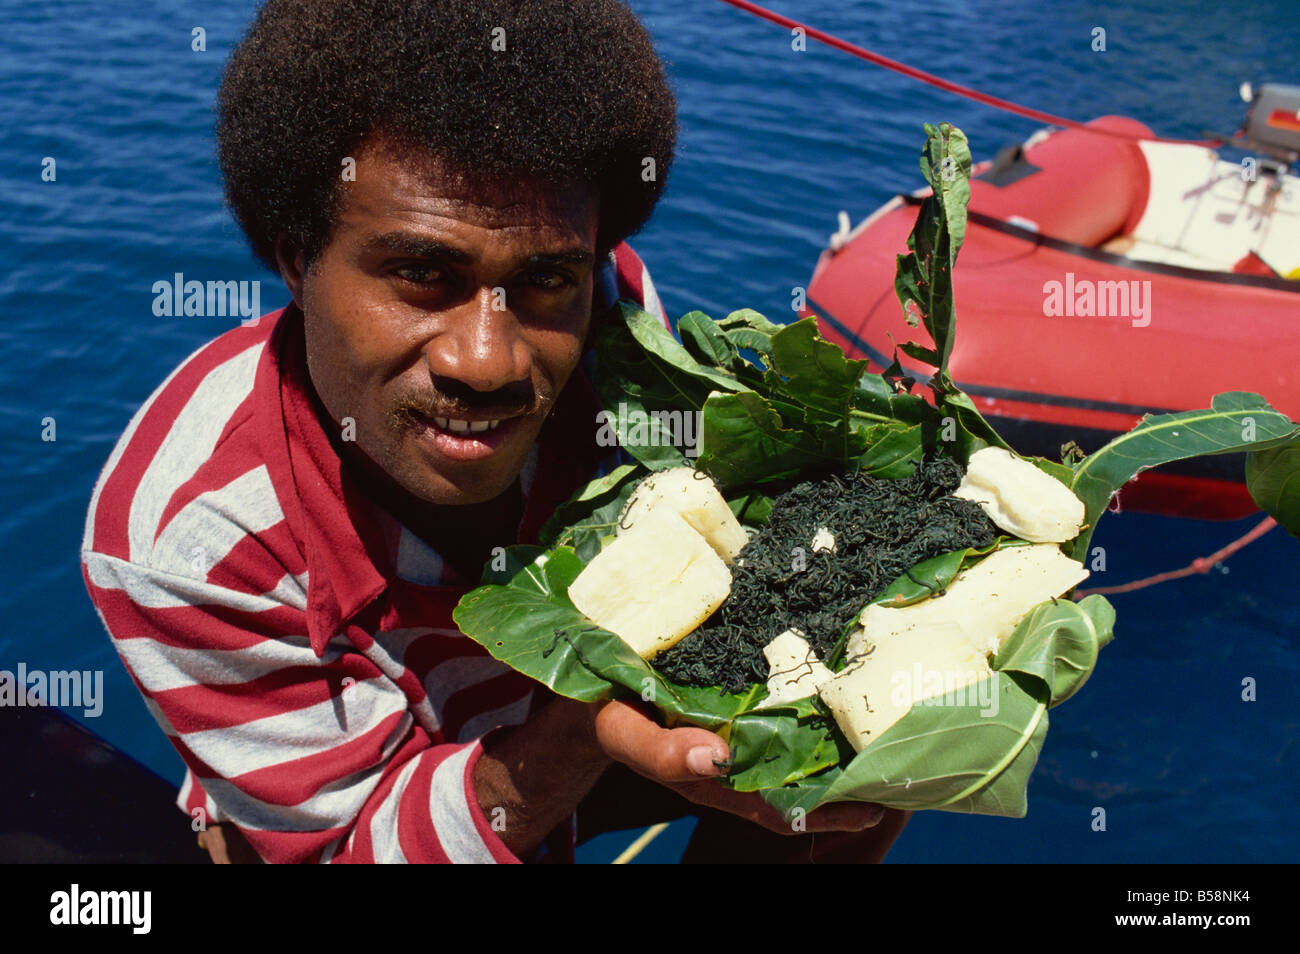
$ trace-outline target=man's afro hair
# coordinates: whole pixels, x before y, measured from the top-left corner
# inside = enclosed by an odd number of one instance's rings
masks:
[[[227,64],[217,101],[217,144],[226,197],[256,256],[276,272],[276,236],[283,232],[311,266],[327,243],[342,193],[342,162],[373,136],[428,152],[462,174],[487,184],[507,184],[524,179],[560,184],[576,180],[593,185],[599,198],[597,252],[603,254],[645,224],[664,187],[676,137],[676,104],[650,37],[633,12],[616,0],[268,0]]]

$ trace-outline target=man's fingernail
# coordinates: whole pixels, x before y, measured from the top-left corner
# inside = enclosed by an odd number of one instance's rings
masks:
[[[715,764],[715,752],[712,746],[702,745],[690,749],[686,756],[686,763],[689,769],[697,775],[708,776],[715,776],[723,774],[724,769]]]

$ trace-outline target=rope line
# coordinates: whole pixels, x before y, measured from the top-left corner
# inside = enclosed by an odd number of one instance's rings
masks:
[[[616,864],[626,864],[633,860],[650,842],[670,825],[666,821],[649,827],[639,836],[611,863]]]
[[[1185,140],[1141,135],[1113,130],[1101,129],[1043,111],[1024,106],[950,81],[873,52],[790,18],[780,15],[747,0],[721,0],[723,2],[761,18],[792,29],[801,29],[808,37],[881,67],[938,88],[996,108],[1044,123],[1127,140],[1149,141],[1208,147],[1222,145],[1220,140]]]
[[[1204,574],[1250,543],[1272,530],[1278,524],[1273,517],[1267,517],[1241,537],[1206,557],[1198,558],[1182,569],[1166,572],[1121,585],[1076,591],[1075,597],[1076,601],[1088,595],[1097,594],[1106,595],[1129,592],[1160,583],[1184,577],[1197,573]]]

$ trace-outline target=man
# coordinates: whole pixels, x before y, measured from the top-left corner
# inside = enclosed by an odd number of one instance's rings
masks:
[[[789,826],[758,798],[719,786],[729,747],[701,728],[664,729],[633,705],[562,700],[494,660],[455,629],[450,613],[496,547],[531,540],[552,509],[600,469],[595,400],[582,358],[600,311],[620,295],[659,308],[647,275],[623,240],[642,226],[661,193],[675,138],[675,105],[649,38],[630,12],[613,0],[537,4],[342,0],[271,0],[232,57],[219,94],[218,150],[228,199],[257,256],[280,273],[294,298],[286,309],[223,335],[186,360],[138,412],[109,460],[92,500],[82,555],[86,583],[128,669],[188,768],[180,806],[210,824],[214,857],[226,841],[265,861],[506,861],[572,858],[574,812],[581,837],[706,805],[699,857],[726,857],[737,837],[768,845],[759,826],[789,835]],[[807,831],[869,831],[843,848],[862,860],[881,857],[907,816],[870,806],[834,805],[808,816]],[[805,856],[814,847],[773,835]]]

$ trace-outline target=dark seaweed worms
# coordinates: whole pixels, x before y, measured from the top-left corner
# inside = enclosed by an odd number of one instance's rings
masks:
[[[787,628],[801,630],[821,660],[829,656],[849,622],[887,586],[923,560],[968,547],[992,545],[999,532],[977,504],[950,496],[962,480],[962,468],[953,460],[942,458],[918,464],[911,477],[884,480],[865,475],[828,477],[799,483],[775,499],[769,520],[737,556],[729,598],[700,628],[654,660],[654,665],[665,677],[685,686],[721,686],[726,692],[739,693],[769,676],[762,648]],[[834,538],[834,551],[813,550],[813,538],[823,526]]]

